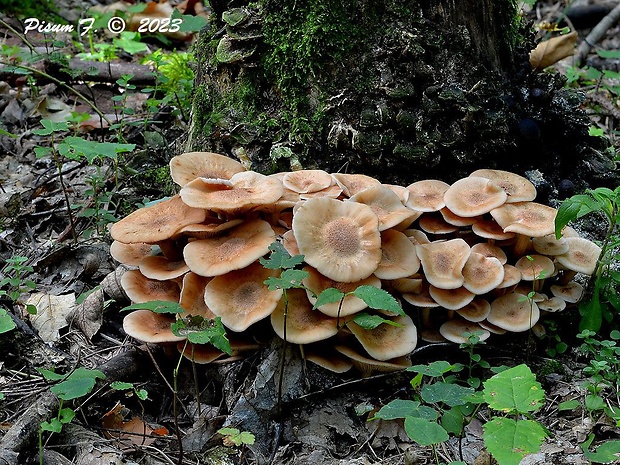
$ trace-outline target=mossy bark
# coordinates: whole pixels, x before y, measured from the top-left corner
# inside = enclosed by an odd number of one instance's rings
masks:
[[[588,135],[588,119],[579,109],[583,98],[564,88],[561,76],[532,72],[527,53],[531,46],[513,2],[506,0],[387,0],[380,2],[365,0],[269,0],[229,2],[222,0],[213,3],[212,21],[196,45],[198,63],[192,126],[187,149],[222,152],[246,162],[253,169],[266,173],[300,167],[371,174],[384,182],[407,184],[422,178],[437,177],[450,182],[480,167],[494,167],[522,172],[538,169],[557,184],[563,178],[596,183],[607,177],[613,164],[598,141]]]

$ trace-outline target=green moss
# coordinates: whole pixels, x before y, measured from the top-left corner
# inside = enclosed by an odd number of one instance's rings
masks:
[[[164,166],[145,170],[140,175],[140,182],[144,187],[146,191],[156,191],[163,197],[175,195],[177,193],[178,187],[173,181],[170,175],[170,170],[168,165]]]

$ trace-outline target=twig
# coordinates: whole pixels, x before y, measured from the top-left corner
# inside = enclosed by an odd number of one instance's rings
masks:
[[[574,65],[578,67],[582,65],[593,46],[597,43],[606,32],[609,29],[620,19],[620,4],[619,4],[597,24],[579,46],[574,56]]]

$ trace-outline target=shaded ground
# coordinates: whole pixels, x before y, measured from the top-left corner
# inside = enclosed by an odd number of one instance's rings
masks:
[[[357,374],[335,375],[304,362],[295,347],[283,350],[280,344],[266,339],[259,324],[255,335],[262,349],[244,358],[197,367],[195,373],[185,360],[180,366],[178,412],[174,416],[173,373],[178,356],[175,348],[145,348],[123,335],[121,308],[128,303],[118,285],[119,275],[109,253],[109,239],[104,225],[91,216],[75,216],[78,239],[74,243],[66,211],[65,196],[51,157],[36,158],[33,148],[51,144],[49,136],[34,134],[42,117],[60,117],[60,112],[83,111],[93,115],[93,121],[83,128],[91,138],[104,141],[109,135],[91,108],[67,88],[38,76],[34,83],[18,75],[5,73],[0,84],[0,127],[17,137],[0,135],[3,154],[0,158],[2,230],[0,234],[0,253],[5,264],[12,257],[27,256],[22,282],[33,281],[35,289],[25,288],[16,304],[5,296],[2,301],[18,325],[16,329],[0,336],[0,371],[2,450],[0,456],[10,463],[36,462],[38,425],[54,416],[59,403],[34,368],[54,366],[61,374],[80,366],[103,369],[109,380],[118,379],[148,390],[148,401],[99,383],[91,395],[73,403],[77,417],[58,434],[44,436],[47,463],[67,463],[58,453],[76,463],[180,463],[179,438],[184,452],[183,463],[262,463],[301,464],[434,463],[433,450],[413,445],[398,422],[366,421],[371,411],[396,398],[410,398],[409,374],[378,375],[362,380]],[[130,92],[123,106],[136,108],[129,121],[149,115],[152,122],[123,130],[124,142],[138,145],[121,163],[118,183],[114,164],[104,163],[100,166],[79,161],[65,162],[62,175],[75,214],[93,207],[91,177],[102,178],[103,190],[113,192],[112,202],[99,206],[119,218],[145,198],[161,198],[167,174],[156,169],[165,165],[172,154],[180,153],[188,122],[168,108],[148,114],[144,94]],[[480,353],[492,366],[529,362],[545,389],[548,401],[536,417],[553,433],[539,454],[527,457],[522,463],[587,464],[579,445],[593,431],[600,438],[617,438],[619,431],[604,418],[592,418],[581,408],[558,413],[558,403],[583,397],[581,368],[586,361],[573,350],[553,360],[544,354],[551,341],[534,341],[529,334],[512,338],[490,339]],[[588,109],[595,124],[615,143],[619,120],[616,94],[609,89],[618,82],[603,80],[588,87]],[[474,419],[462,440],[451,439],[436,450],[440,461],[460,460],[478,464],[491,463],[483,451],[481,419]],[[78,81],[69,86],[83,94],[113,123],[120,119],[111,97],[120,94],[115,80],[87,86]],[[59,329],[43,336],[22,304],[40,292],[39,301],[62,295],[69,300],[47,305],[49,319]],[[257,441],[252,447],[224,447],[222,437],[215,432],[222,426],[239,426],[255,434]],[[441,359],[467,361],[451,344],[420,348],[412,357],[415,364]],[[564,5],[544,2],[529,14],[538,20],[552,18]],[[605,49],[617,49],[618,26],[611,28],[600,45]],[[571,318],[559,322],[562,337],[575,345]],[[277,400],[281,358],[284,352],[286,363],[281,405]],[[119,402],[126,419],[137,418],[132,431],[112,412]],[[617,62],[590,56],[590,64],[617,70]],[[17,35],[3,27],[4,44],[23,46]],[[101,285],[83,304],[75,305],[72,299]],[[144,439],[145,424],[157,430],[161,437]],[[31,456],[11,462],[16,450]],[[131,57],[121,54],[117,62],[130,61]],[[122,427],[123,438],[110,437]],[[41,37],[27,37],[39,47]],[[75,309],[70,317],[64,311]]]

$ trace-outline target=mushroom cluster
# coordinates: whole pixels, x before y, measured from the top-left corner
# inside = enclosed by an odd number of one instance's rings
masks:
[[[556,209],[534,202],[537,190],[527,179],[507,171],[481,169],[451,185],[437,180],[421,180],[406,187],[383,184],[371,177],[357,174],[330,174],[321,170],[303,170],[266,176],[246,169],[239,162],[222,155],[205,152],[190,152],[175,157],[170,161],[171,177],[181,187],[178,195],[135,211],[111,227],[113,258],[134,268],[124,274],[121,283],[131,301],[139,303],[155,300],[179,302],[185,315],[197,315],[209,319],[220,317],[230,336],[234,351],[256,347],[241,338],[269,316],[274,333],[292,343],[304,345],[305,358],[339,373],[355,366],[364,371],[403,369],[420,338],[426,342],[449,341],[461,344],[473,331],[483,340],[494,334],[526,331],[536,325],[542,312],[557,312],[579,301],[584,289],[574,280],[576,273],[592,275],[601,249],[566,226],[560,239],[554,236]],[[259,262],[276,240],[292,255],[303,255],[307,277],[303,282],[305,289],[288,290],[284,300],[282,290],[271,290],[263,283],[280,272],[263,267]],[[404,304],[406,315],[381,315],[395,324],[383,324],[372,330],[365,329],[353,320],[362,310],[372,313],[364,301],[349,293],[364,284],[386,290]],[[170,331],[172,317],[138,309],[124,318],[125,332],[144,342],[178,342],[180,338]],[[342,301],[313,308],[317,295],[327,288],[336,288],[347,295]],[[223,355],[220,351],[194,346],[192,355],[208,362]]]

